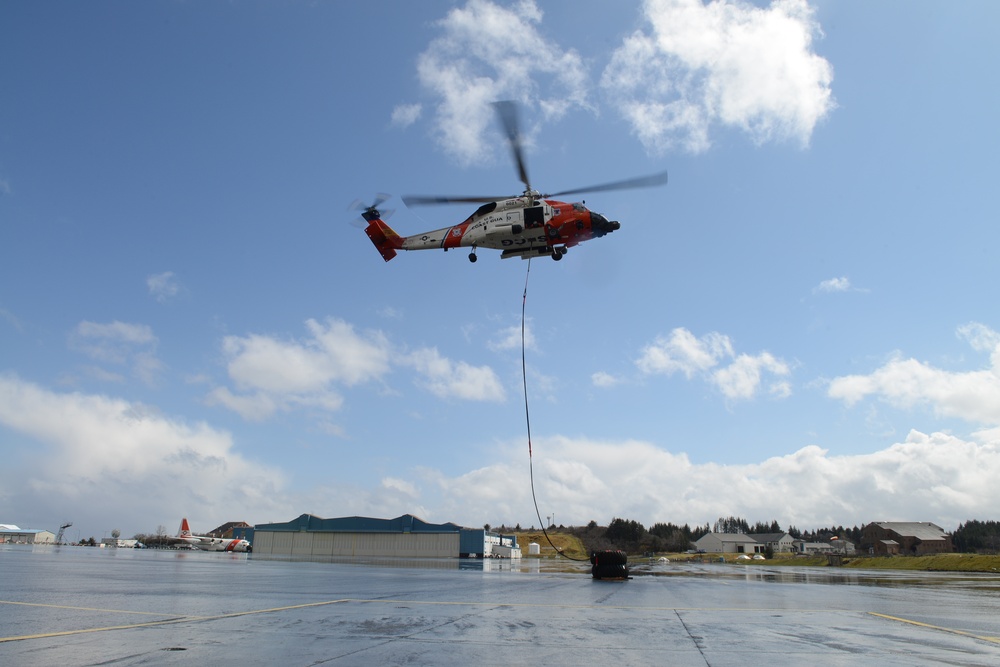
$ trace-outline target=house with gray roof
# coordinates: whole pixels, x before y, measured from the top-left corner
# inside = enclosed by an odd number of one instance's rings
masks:
[[[763,547],[758,551],[763,552],[770,546],[773,553],[787,553],[794,550],[793,544],[794,540],[788,533],[779,533],[750,534]]]
[[[940,527],[930,522],[874,522],[862,527],[861,540],[862,550],[875,555],[923,555],[939,553],[949,553],[954,551],[950,535]]]

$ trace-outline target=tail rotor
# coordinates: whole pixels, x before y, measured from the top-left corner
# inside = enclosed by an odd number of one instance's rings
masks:
[[[365,228],[372,220],[379,219],[385,220],[391,217],[395,209],[380,209],[381,205],[391,198],[391,195],[386,193],[377,193],[374,200],[368,205],[360,199],[355,199],[348,207],[348,212],[360,212],[360,216],[351,221],[351,225],[361,228]]]
[[[348,207],[348,211],[361,211],[360,217],[352,221],[352,225],[363,228],[370,239],[383,258],[387,262],[396,256],[396,251],[402,248],[403,240],[385,221],[394,211],[380,208],[392,195],[380,192],[371,203],[367,204],[360,199],[356,200]]]

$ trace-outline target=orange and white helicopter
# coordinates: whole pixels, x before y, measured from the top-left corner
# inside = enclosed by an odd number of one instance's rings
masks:
[[[498,102],[494,104],[511,148],[520,179],[526,188],[521,196],[508,197],[479,197],[407,196],[402,199],[408,206],[415,205],[461,203],[482,203],[480,207],[464,221],[454,226],[402,237],[384,222],[378,207],[388,199],[388,195],[378,195],[372,204],[366,206],[357,201],[353,208],[362,211],[362,218],[368,223],[365,231],[386,262],[394,258],[399,250],[451,249],[461,247],[471,247],[469,260],[475,263],[477,247],[501,250],[501,258],[519,257],[526,258],[548,255],[559,261],[569,248],[591,239],[602,237],[620,228],[620,223],[588,209],[582,202],[574,203],[561,201],[553,198],[573,194],[659,186],[667,183],[667,172],[647,176],[547,194],[542,194],[532,188],[527,173],[518,125],[517,107],[511,102]]]

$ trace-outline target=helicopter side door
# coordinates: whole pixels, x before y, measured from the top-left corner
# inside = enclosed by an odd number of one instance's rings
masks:
[[[544,227],[545,221],[545,207],[543,206],[524,207],[523,211],[524,225],[525,229],[535,229]]]

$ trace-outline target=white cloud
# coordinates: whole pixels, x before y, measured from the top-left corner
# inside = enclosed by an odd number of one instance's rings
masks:
[[[463,6],[452,9],[438,24],[443,34],[432,42],[418,59],[418,75],[422,84],[440,98],[434,120],[434,132],[443,149],[465,165],[491,155],[502,142],[486,137],[495,124],[495,113],[489,104],[501,99],[516,99],[521,102],[535,101],[547,117],[558,117],[574,106],[586,107],[586,73],[580,56],[574,49],[558,44],[555,39],[538,31],[543,14],[533,0],[522,0],[510,5],[501,5],[485,0],[470,0]]]
[[[273,393],[297,393],[320,390],[333,380],[337,370],[332,365],[315,341],[300,342],[279,340],[268,336],[252,334],[244,337],[228,336],[222,342],[223,352],[229,360],[227,366],[229,375],[240,389],[258,389]]]
[[[523,440],[489,447],[495,458],[482,467],[453,475],[421,467],[383,478],[371,489],[347,483],[302,490],[289,484],[284,472],[249,460],[239,454],[229,434],[203,423],[190,423],[164,416],[148,406],[105,396],[52,392],[8,374],[0,376],[0,426],[35,443],[5,461],[5,483],[0,489],[0,502],[24,524],[51,522],[51,517],[69,517],[87,534],[117,526],[127,535],[163,524],[172,526],[185,515],[207,528],[229,520],[284,521],[310,508],[338,508],[337,515],[395,516],[409,511],[431,521],[453,521],[464,525],[535,524]],[[603,524],[617,515],[648,525],[658,521],[701,524],[729,514],[806,528],[834,525],[858,525],[877,520],[929,520],[950,529],[971,518],[989,518],[999,503],[1000,430],[992,429],[972,441],[945,434],[912,432],[904,440],[869,454],[837,456],[815,446],[748,464],[693,463],[688,456],[644,441],[534,437],[533,462],[537,498],[544,514],[556,508],[560,523],[580,525],[593,519]]]
[[[680,370],[690,379],[695,373],[705,371],[717,365],[721,359],[733,356],[732,344],[727,336],[714,332],[708,334],[699,340],[689,331],[683,328],[675,328],[668,339],[658,335],[653,343],[645,347],[640,358],[636,363],[643,372],[652,374],[660,373],[669,375]]]
[[[407,128],[418,120],[422,112],[422,106],[418,104],[397,105],[393,110],[391,118],[391,123],[394,127]]]
[[[908,409],[929,404],[937,415],[958,418],[987,426],[1000,426],[1000,334],[981,324],[973,323],[958,329],[959,336],[967,339],[977,352],[991,352],[989,367],[983,370],[954,372],[936,368],[924,362],[897,356],[870,374],[842,376],[834,379],[829,386],[828,395],[851,406],[869,396],[875,396],[897,408]]]
[[[340,409],[343,399],[331,389],[332,385],[351,386],[380,379],[390,371],[388,342],[382,332],[369,332],[361,336],[346,322],[329,317],[324,324],[311,319],[305,323],[310,336],[303,340],[283,340],[265,335],[227,336],[222,343],[229,375],[241,393],[237,394],[226,388],[215,388],[209,395],[209,401],[232,409],[246,418],[257,420],[267,418],[276,410],[289,410],[299,407],[314,407],[328,411]]]
[[[216,387],[211,390],[206,398],[206,402],[210,405],[221,405],[238,414],[248,421],[262,421],[271,417],[279,407],[290,408],[285,403],[262,391],[237,395],[225,387]]]
[[[592,384],[597,387],[603,388],[607,388],[615,386],[621,383],[621,379],[603,371],[599,371],[592,374],[591,377]]]
[[[505,401],[505,389],[493,370],[487,366],[476,367],[464,362],[455,362],[441,356],[435,348],[425,348],[411,353],[402,358],[400,362],[412,367],[423,376],[419,383],[440,398],[455,398],[478,401]]]
[[[704,151],[710,146],[710,128],[714,125],[736,127],[749,134],[756,143],[789,139],[806,146],[816,125],[834,106],[830,85],[833,76],[830,64],[812,51],[813,38],[822,33],[806,0],[774,0],[766,10],[738,0],[731,2],[716,0],[705,4],[700,0],[646,0],[644,7],[648,27],[627,37],[603,73],[602,84],[644,145],[651,150],[667,150],[678,146],[692,152]]]
[[[991,361],[994,367],[1000,366],[1000,359],[996,359],[996,355],[1000,353],[1000,333],[999,333],[980,323],[973,322],[966,325],[960,326],[956,333],[959,337],[968,341],[974,350],[981,352],[989,352],[991,355]]]
[[[671,375],[680,371],[689,379],[700,377],[714,386],[729,399],[752,399],[765,383],[765,375],[776,378],[767,386],[768,393],[777,398],[787,397],[791,392],[790,384],[781,379],[791,374],[787,363],[764,351],[756,355],[736,354],[729,337],[714,331],[698,339],[686,328],[675,328],[668,337],[659,336],[643,349],[636,365],[642,373]]]
[[[352,516],[395,517],[404,514],[412,514],[422,519],[433,522],[450,521],[449,517],[441,515],[422,503],[420,486],[404,479],[385,477],[375,488],[367,488],[343,481],[339,481],[334,485],[316,487],[305,492],[301,501],[306,507],[323,508],[336,508],[336,514],[317,512],[321,516]],[[284,522],[293,515],[277,519]],[[418,474],[424,474],[423,470],[417,467]]]
[[[0,375],[0,425],[33,440],[38,445],[21,449],[16,460],[7,460],[2,505],[21,516],[67,517],[87,532],[96,526],[119,527],[125,535],[154,530],[158,524],[175,526],[182,516],[195,517],[206,529],[235,518],[281,515],[290,517],[296,508],[283,503],[285,478],[281,471],[249,461],[236,452],[230,435],[202,423],[191,424],[164,416],[141,404],[104,396],[53,392],[9,374]]]
[[[83,321],[77,325],[70,337],[70,347],[83,353],[92,359],[107,364],[131,366],[132,373],[146,384],[152,384],[163,366],[155,354],[158,341],[150,326],[116,321],[106,324]],[[105,370],[90,374],[94,377],[121,377],[117,374]]]
[[[113,341],[141,345],[153,343],[157,340],[150,327],[146,325],[125,323],[119,321],[115,321],[109,324],[101,324],[87,321],[83,321],[76,327],[76,332],[81,338]]]
[[[150,295],[160,302],[165,302],[179,293],[179,286],[173,272],[169,271],[158,274],[148,276],[146,282]]]
[[[416,485],[410,482],[401,479],[390,477],[384,477],[381,481],[381,488],[385,490],[394,492],[411,498],[415,498],[419,497],[419,491]]]
[[[377,314],[381,317],[392,320],[403,320],[404,314],[402,310],[389,306],[384,306],[377,311]]]
[[[991,517],[1000,499],[1000,487],[993,482],[1000,472],[1000,441],[972,442],[939,433],[929,435],[913,431],[904,441],[868,455],[834,456],[817,446],[806,446],[793,453],[747,464],[692,463],[686,454],[675,454],[643,441],[598,441],[558,437],[534,439],[535,488],[543,514],[550,508],[559,508],[560,523],[581,525],[593,520],[604,525],[614,517],[632,518],[647,526],[658,521],[700,525],[728,515],[742,516],[751,521],[776,519],[785,527],[813,528],[834,525],[859,525],[878,520],[932,521],[951,530],[966,519]],[[433,476],[442,498],[423,497],[423,502],[437,508],[436,515],[472,525],[483,522],[530,525],[536,522],[530,495],[505,493],[504,489],[525,489],[528,483],[524,460],[528,454],[521,443],[505,448],[504,458],[484,468],[453,477]]]
[[[846,277],[838,277],[822,281],[813,291],[816,292],[825,293],[842,292],[849,291],[851,287],[850,280]]]
[[[123,383],[127,380],[123,375],[110,371],[102,367],[96,366],[86,366],[81,369],[82,374],[102,382],[117,383]]]
[[[487,348],[496,352],[511,350],[520,350],[522,345],[522,327],[520,323],[506,327],[500,328],[491,339],[487,341]],[[523,342],[525,350],[533,350],[537,349],[536,341],[531,324],[530,319],[524,323],[523,334]]]
[[[860,292],[869,292],[868,288],[863,288],[852,286],[850,279],[845,276],[828,279],[820,282],[812,291],[814,294],[827,293]]]
[[[335,387],[349,387],[383,380],[396,367],[415,369],[420,376],[418,384],[439,397],[478,401],[504,400],[504,390],[496,375],[488,366],[478,367],[444,358],[434,349],[392,353],[390,343],[383,333],[376,331],[357,333],[349,323],[330,317],[323,322],[311,319],[306,322],[308,336],[298,340],[258,334],[243,336],[228,336],[222,340],[222,350],[227,360],[227,372],[235,387],[215,387],[206,397],[210,404],[221,405],[252,421],[266,420],[276,412],[308,408],[331,412],[341,409],[344,400]]]
[[[740,354],[726,367],[716,370],[712,375],[713,381],[727,398],[742,399],[748,399],[753,397],[762,383],[762,373],[768,372],[778,376],[785,376],[791,372],[786,364],[769,353],[765,352],[755,356]],[[777,397],[787,397],[791,391],[786,382],[781,382],[776,385],[772,385],[768,392]]]
[[[290,341],[254,334],[244,337],[228,336],[223,341],[223,350],[229,359],[228,368],[230,376],[240,388],[252,388],[277,393],[303,393],[317,391],[332,383],[349,386],[379,378],[389,371],[389,345],[382,332],[370,332],[364,335],[358,335],[350,324],[330,317],[324,324],[310,318],[306,323],[310,337],[302,341]]]

